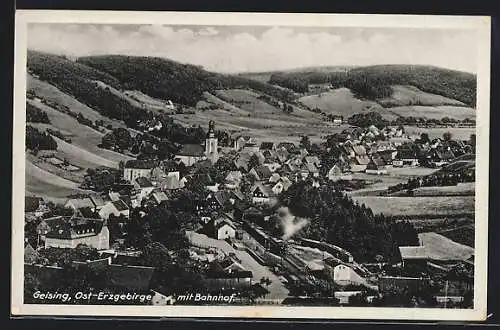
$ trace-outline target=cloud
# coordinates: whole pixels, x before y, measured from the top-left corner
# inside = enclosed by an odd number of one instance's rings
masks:
[[[201,66],[213,71],[230,72],[280,70],[301,67],[329,65],[415,64],[427,64],[475,72],[476,54],[475,35],[468,32],[454,32],[447,30],[402,29],[366,30],[344,28],[340,29],[311,30],[296,28],[271,27],[257,33],[252,28],[235,30],[230,27],[191,27],[156,25],[129,26],[125,27],[115,25],[31,24],[28,33],[28,45],[30,49],[80,56],[100,54],[120,54],[142,56],[156,56]]]

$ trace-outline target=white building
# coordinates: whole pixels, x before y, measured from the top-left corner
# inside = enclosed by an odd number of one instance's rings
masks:
[[[366,283],[366,280],[358,274],[350,267],[346,265],[342,264],[338,264],[340,265],[335,266],[333,270],[335,283],[342,285],[356,284],[360,285]]]

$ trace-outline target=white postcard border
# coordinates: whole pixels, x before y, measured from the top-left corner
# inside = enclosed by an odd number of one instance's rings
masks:
[[[50,10],[20,10],[16,12],[15,45],[15,64],[13,131],[12,248],[12,282],[11,315],[61,316],[185,317],[202,318],[224,317],[237,318],[340,319],[435,320],[463,321],[468,320],[485,320],[487,311],[488,192],[489,174],[490,40],[490,17],[480,16],[444,16],[337,14],[226,13],[178,12],[58,11]],[[33,305],[23,304],[23,292],[24,270],[23,264],[25,172],[25,118],[26,84],[27,23],[63,23],[209,25],[308,26],[378,27],[472,29],[478,30],[477,113],[476,193],[475,210],[475,260],[474,309],[404,308],[358,307],[299,307],[277,306],[141,306]]]

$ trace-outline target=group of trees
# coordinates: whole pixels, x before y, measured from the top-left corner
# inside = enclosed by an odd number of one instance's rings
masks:
[[[108,192],[114,188],[116,184],[120,182],[121,178],[121,171],[116,169],[104,167],[94,169],[90,168],[88,169],[84,179],[85,179],[80,188],[86,189],[90,189],[99,192]]]
[[[458,100],[471,107],[476,107],[476,76],[473,74],[427,66],[395,65],[377,65],[350,69],[345,71],[276,73],[271,76],[269,82],[301,93],[307,92],[309,84],[330,83],[333,88],[345,87],[351,89],[356,96],[365,99],[374,100],[386,98],[392,95],[391,85],[412,85],[425,92],[431,93]]]
[[[475,120],[468,118],[462,120],[458,120],[453,118],[448,117],[444,117],[440,119],[421,117],[417,117],[410,116],[406,117],[399,117],[389,123],[393,126],[399,125],[416,126],[431,126],[429,127],[438,126],[445,126],[447,127],[452,126],[456,126],[465,125],[470,126],[475,125]]]
[[[375,216],[370,208],[360,205],[341,193],[334,183],[327,183],[317,188],[313,187],[305,182],[294,183],[280,198],[281,204],[287,206],[294,215],[310,219],[310,224],[303,229],[303,236],[317,240],[322,240],[342,247],[351,252],[356,260],[360,262],[374,261],[377,255],[383,256],[385,260],[395,260],[399,258],[398,246],[405,246],[418,245],[418,237],[415,229],[409,222],[398,222],[381,214]]]
[[[249,79],[239,76],[234,76],[212,73],[204,70],[199,66],[183,64],[162,58],[111,55],[109,56],[98,56],[79,58],[78,63],[93,68],[117,78],[122,84],[124,89],[130,89],[139,90],[153,97],[166,100],[171,100],[176,103],[193,106],[200,100],[203,92],[207,91],[211,92],[218,89],[239,88],[250,88],[281,99],[289,98],[290,93],[281,89],[266,83]]]
[[[32,126],[28,125],[26,128],[26,149],[36,152],[42,150],[56,150],[58,146],[56,141],[52,137],[51,135],[46,132],[41,132]]]
[[[27,122],[40,123],[50,124],[50,121],[47,115],[47,113],[41,110],[27,102],[26,103],[26,120]]]
[[[361,113],[355,114],[348,118],[347,121],[350,125],[357,126],[363,128],[369,127],[373,125],[380,129],[381,129],[389,125],[390,123],[389,121],[384,119],[380,113],[376,112],[370,112],[366,113]]]

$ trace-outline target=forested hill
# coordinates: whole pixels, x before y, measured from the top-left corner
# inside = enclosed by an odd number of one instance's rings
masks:
[[[192,106],[200,100],[203,92],[229,88],[248,88],[285,100],[291,99],[291,93],[270,84],[238,76],[226,75],[207,71],[198,66],[179,63],[168,59],[153,57],[140,57],[116,55],[104,55],[99,56],[83,57],[77,60],[78,64],[98,70],[114,77],[123,85],[123,89],[138,90],[153,97],[161,99],[169,99],[174,102]]]
[[[425,92],[439,95],[460,101],[471,107],[476,108],[476,75],[469,73],[430,66],[416,65],[378,65],[353,68],[344,72],[333,71],[329,72],[314,71],[277,73],[271,75],[269,82],[284,87],[289,88],[297,92],[306,92],[309,84],[332,83],[334,88],[346,87],[352,90],[358,97],[370,100],[376,100],[388,97],[392,94],[391,85],[412,85]]]

